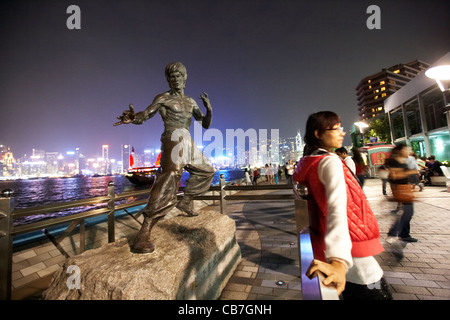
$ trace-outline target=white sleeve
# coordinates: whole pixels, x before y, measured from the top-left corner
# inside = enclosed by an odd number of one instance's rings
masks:
[[[352,172],[354,174],[356,174],[356,166],[354,162],[351,157],[347,157],[345,160],[345,162],[348,167]]]
[[[318,169],[319,179],[325,187],[327,202],[327,231],[325,237],[325,243],[326,247],[325,256],[328,261],[334,258],[341,260],[345,260],[349,269],[353,264],[351,253],[352,244],[350,239],[347,216],[347,193],[342,161],[335,155],[325,156],[320,162]]]

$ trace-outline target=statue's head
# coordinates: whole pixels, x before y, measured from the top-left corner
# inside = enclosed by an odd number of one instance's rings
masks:
[[[166,78],[168,82],[171,89],[176,91],[183,90],[185,87],[187,76],[186,67],[180,62],[174,62],[167,65],[165,71]]]
[[[177,72],[181,73],[184,79],[185,82],[187,78],[187,74],[186,67],[180,62],[172,62],[167,65],[165,69],[165,75],[167,80],[169,80],[169,77],[171,73]]]

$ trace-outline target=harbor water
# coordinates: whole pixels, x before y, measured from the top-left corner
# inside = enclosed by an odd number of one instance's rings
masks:
[[[113,176],[85,177],[61,178],[51,178],[16,180],[4,180],[0,181],[0,191],[7,189],[13,190],[14,204],[15,208],[28,208],[51,204],[85,199],[108,195],[108,182],[113,181],[115,188],[115,193],[118,194],[128,191],[141,190],[150,188],[150,186],[134,186],[126,177],[119,175]],[[79,207],[43,215],[35,215],[21,218],[14,221],[14,225],[20,225],[54,217],[64,216],[76,213],[99,208],[106,205],[104,204]],[[218,185],[221,173],[227,182],[232,181],[239,180],[244,178],[244,171],[240,170],[218,170],[215,174],[212,185]],[[190,174],[184,171],[181,181],[179,185],[184,186]]]

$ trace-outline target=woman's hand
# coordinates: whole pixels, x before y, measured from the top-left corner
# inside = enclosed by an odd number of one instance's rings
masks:
[[[334,260],[330,263],[323,262],[319,260],[314,259],[306,272],[306,276],[312,278],[318,275],[318,272],[322,272],[326,277],[322,283],[326,286],[332,286],[336,287],[337,293],[339,295],[345,290],[346,276],[345,278],[347,269],[344,264],[336,260]]]

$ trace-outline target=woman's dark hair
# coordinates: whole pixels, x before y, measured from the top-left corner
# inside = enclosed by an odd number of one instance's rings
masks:
[[[399,156],[402,150],[407,147],[407,145],[402,143],[394,147],[391,151],[391,157],[395,157]]]
[[[321,141],[315,135],[315,131],[317,130],[319,136],[323,134],[327,129],[330,129],[337,124],[341,123],[341,119],[336,113],[329,111],[321,111],[310,115],[307,121],[306,126],[306,130],[304,138],[305,143],[304,152],[304,156],[310,155],[317,149],[323,146]]]
[[[364,160],[360,151],[358,148],[353,147],[352,150],[352,154],[353,154],[352,158],[356,165],[357,164],[364,165]]]

